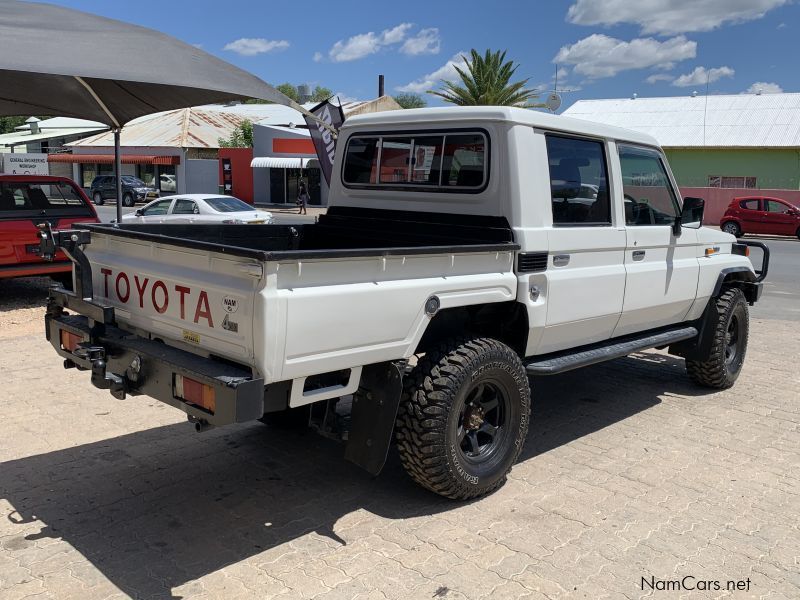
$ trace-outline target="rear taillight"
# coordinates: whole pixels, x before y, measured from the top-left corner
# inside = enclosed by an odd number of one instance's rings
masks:
[[[83,336],[61,329],[60,334],[60,340],[62,349],[67,350],[65,351],[73,352],[77,349],[79,344],[84,341]]]
[[[174,394],[177,398],[205,409],[213,414],[215,411],[215,391],[213,387],[177,373],[174,377]]]

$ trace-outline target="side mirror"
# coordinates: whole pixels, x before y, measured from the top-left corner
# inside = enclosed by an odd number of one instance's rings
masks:
[[[141,215],[142,217],[142,211],[141,209],[137,209],[135,212],[135,215],[140,217]]]
[[[683,226],[694,228],[701,228],[704,212],[705,199],[693,197],[684,198],[682,211],[680,217],[680,221]]]

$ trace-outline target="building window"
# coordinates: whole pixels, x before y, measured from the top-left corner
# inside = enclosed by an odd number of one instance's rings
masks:
[[[136,169],[136,176],[144,182],[148,186],[153,187],[157,187],[155,184],[155,166],[151,164],[137,164]]]
[[[83,188],[90,188],[93,180],[97,175],[97,169],[95,164],[80,164],[81,174],[81,183]]]
[[[752,189],[756,189],[757,185],[757,178],[749,176],[726,176],[712,175],[708,177],[708,187],[719,188],[729,188]]]
[[[176,172],[176,167],[173,165],[159,165],[158,170],[159,178],[157,188],[163,193],[173,193],[177,191]]]

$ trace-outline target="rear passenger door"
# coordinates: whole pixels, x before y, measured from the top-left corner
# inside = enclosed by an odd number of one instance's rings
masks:
[[[625,266],[627,277],[622,315],[613,335],[619,336],[680,322],[684,319],[696,297],[699,272],[697,237],[697,230],[685,227],[678,238],[673,235],[673,224],[680,211],[677,193],[666,167],[666,162],[660,152],[650,148],[619,144],[618,153],[622,182],[626,228]]]
[[[761,200],[757,198],[740,199],[739,205],[742,231],[746,233],[756,233],[760,232],[762,218],[763,212],[761,208]]]
[[[609,177],[608,145],[602,140],[545,133],[549,167],[553,226],[548,230],[547,303],[546,324],[536,353],[541,354],[609,339],[619,319],[622,308],[625,285],[624,253],[626,240],[624,228],[614,222],[615,217],[612,208],[612,184]]]
[[[196,203],[193,200],[180,198],[176,199],[168,215],[164,217],[164,223],[179,224],[181,223],[186,224],[194,222],[198,212]]]

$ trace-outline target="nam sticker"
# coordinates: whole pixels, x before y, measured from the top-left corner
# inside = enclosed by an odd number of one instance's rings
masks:
[[[236,313],[238,309],[239,301],[236,297],[226,296],[222,298],[222,303],[225,311],[230,314]]]

